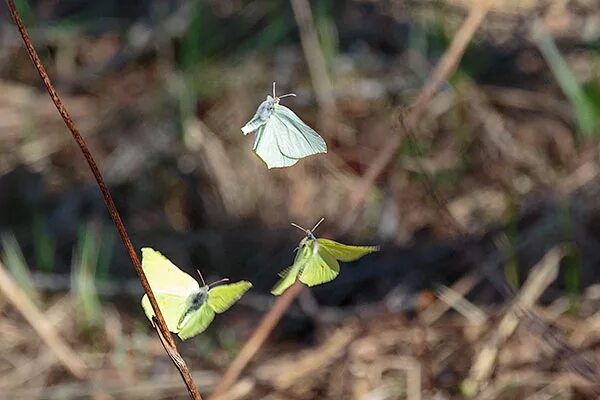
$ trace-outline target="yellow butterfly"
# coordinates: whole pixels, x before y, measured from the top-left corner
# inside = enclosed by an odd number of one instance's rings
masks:
[[[210,325],[216,313],[222,313],[231,307],[247,291],[253,286],[249,281],[241,281],[229,284],[221,284],[229,279],[225,279],[206,285],[201,275],[202,286],[191,276],[180,269],[159,252],[149,248],[142,248],[142,267],[147,277],[169,330],[184,340],[192,337],[202,332]],[[155,315],[147,295],[144,295],[141,302],[146,315],[151,322]]]
[[[298,279],[308,286],[313,286],[325,283],[334,279],[338,276],[340,268],[338,261],[348,262],[357,260],[365,255],[379,250],[379,246],[354,246],[342,244],[332,240],[320,238],[316,238],[313,233],[316,228],[323,222],[323,218],[311,229],[306,229],[293,223],[291,225],[303,231],[307,234],[300,242],[296,256],[292,265],[278,274],[282,278],[270,292],[275,295],[280,295]]]

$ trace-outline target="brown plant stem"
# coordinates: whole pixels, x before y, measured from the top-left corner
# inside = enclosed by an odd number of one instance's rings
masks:
[[[117,229],[146,294],[156,315],[157,327],[160,331],[161,338],[169,345],[171,352],[167,351],[181,375],[189,391],[191,398],[201,400],[201,397],[193,381],[187,366],[179,354],[172,336],[169,331],[148,281],[145,275],[138,257],[125,228],[119,213],[97,165],[86,143],[76,127],[70,115],[66,109],[55,89],[33,45],[13,0],[7,0],[8,8],[24,42],[26,48],[54,104],[85,158],[101,192],[111,217]]]

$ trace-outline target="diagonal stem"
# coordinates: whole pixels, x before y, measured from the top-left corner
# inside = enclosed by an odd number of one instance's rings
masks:
[[[113,199],[98,167],[85,141],[79,132],[54,87],[33,45],[13,0],[7,0],[7,4],[13,19],[19,31],[28,52],[53,102],[85,158],[101,192],[111,217],[117,229],[141,283],[154,311],[161,337],[169,345],[171,352],[167,351],[180,373],[193,400],[201,400],[201,396],[195,386],[188,368],[178,352],[176,346],[163,317],[153,292],[145,275],[138,257],[129,237]]]

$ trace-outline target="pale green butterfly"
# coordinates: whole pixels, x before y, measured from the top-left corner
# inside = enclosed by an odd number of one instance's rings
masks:
[[[184,340],[192,337],[202,332],[210,325],[216,313],[222,313],[231,307],[247,291],[253,286],[249,281],[241,281],[229,284],[221,284],[229,279],[225,279],[206,285],[201,274],[202,286],[191,276],[180,269],[159,252],[149,248],[142,248],[142,267],[155,296],[169,330]],[[142,297],[142,306],[150,322],[155,315],[147,295]]]
[[[329,282],[337,277],[340,270],[339,261],[347,262],[354,261],[368,254],[379,250],[379,246],[354,246],[342,244],[328,239],[316,238],[313,233],[316,228],[321,224],[324,219],[323,217],[312,229],[306,229],[296,224],[292,223],[293,226],[305,232],[306,236],[300,242],[293,264],[278,274],[282,279],[275,285],[271,292],[273,295],[280,295],[298,279],[309,287]]]
[[[275,90],[275,82],[273,82],[273,96],[267,96],[266,100],[261,103],[252,119],[245,125],[241,129],[244,135],[256,131],[256,135],[253,147],[254,152],[266,163],[268,168],[288,167],[297,163],[299,159],[318,153],[327,153],[326,143],[320,135],[306,124],[292,111],[288,108],[279,104],[282,98],[296,95],[291,93],[276,97]]]

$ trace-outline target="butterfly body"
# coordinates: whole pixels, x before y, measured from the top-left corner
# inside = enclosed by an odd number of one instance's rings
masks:
[[[266,123],[273,114],[275,106],[275,100],[271,96],[267,96],[267,99],[260,104],[255,114],[251,120],[242,128],[242,132],[246,135],[256,130]]]
[[[250,282],[245,281],[216,285],[204,285],[200,286],[196,280],[173,264],[159,252],[145,247],[142,251],[142,267],[148,279],[169,330],[185,340],[202,332],[209,326],[216,314],[222,313],[231,307],[248,290],[253,286]],[[142,297],[142,307],[151,322],[155,316],[147,295]]]
[[[197,291],[190,294],[186,302],[186,309],[185,313],[181,316],[179,322],[178,320],[177,328],[180,329],[187,323],[189,319],[188,317],[196,311],[200,309],[202,305],[206,303],[208,296],[209,287],[207,285],[200,287]]]
[[[280,99],[294,94],[285,95],[277,97],[273,88],[273,96],[267,96],[266,100],[261,103],[252,119],[245,125],[241,129],[244,135],[252,132],[256,132],[253,148],[254,152],[266,163],[268,168],[278,168],[292,166],[302,158],[315,154],[327,152],[327,145],[321,136],[306,124],[290,109],[280,104]]]

